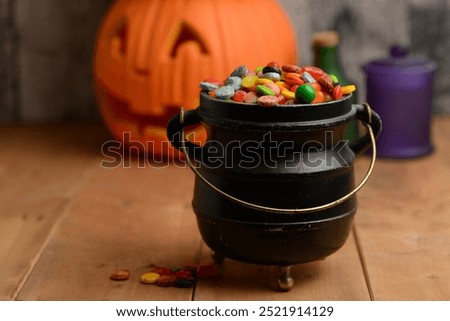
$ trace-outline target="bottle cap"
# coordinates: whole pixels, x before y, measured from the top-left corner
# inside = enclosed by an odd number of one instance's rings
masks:
[[[339,43],[339,34],[338,32],[333,30],[328,31],[317,32],[312,35],[312,44],[313,48],[326,47],[334,47],[338,45]]]

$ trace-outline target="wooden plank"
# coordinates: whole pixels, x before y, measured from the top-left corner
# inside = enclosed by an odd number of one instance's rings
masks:
[[[342,248],[337,252],[323,260],[308,263],[294,266],[292,270],[292,275],[295,280],[295,286],[288,292],[280,292],[277,287],[279,267],[249,264],[226,259],[222,266],[223,272],[218,278],[212,279],[199,280],[196,288],[194,300],[209,300],[219,301],[226,300],[238,300],[242,301],[251,300],[265,301],[328,300],[370,300],[369,294],[353,234],[350,234],[349,238]],[[203,248],[203,262],[211,262],[210,251],[205,244]]]
[[[113,169],[96,168],[88,182],[73,201],[64,220],[53,236],[18,298],[20,300],[191,300],[192,289],[166,288],[141,284],[138,277],[143,273],[150,270],[152,265],[172,267],[176,265],[191,264],[198,260],[200,245],[200,238],[191,208],[193,176],[189,170],[172,166],[165,168],[138,168],[135,163],[129,168],[120,167]],[[128,268],[132,274],[131,280],[121,282],[108,280],[111,271],[118,268]]]
[[[434,123],[434,137],[436,150],[433,155],[417,159],[392,161],[379,159],[373,176],[360,194],[361,214],[357,218],[358,234],[375,300],[450,300],[450,195],[448,191],[450,176],[450,144],[448,138],[450,134],[450,118],[438,118]],[[366,159],[357,166],[362,170],[368,164]]]
[[[49,233],[63,213],[72,196],[83,181],[84,175],[88,166],[92,164],[91,155],[98,150],[100,142],[105,135],[105,130],[98,126],[58,127],[39,127],[35,126],[25,127],[8,126],[0,128],[0,264],[2,268],[2,277],[0,281],[0,300],[6,300],[13,299],[16,291],[36,261]]]

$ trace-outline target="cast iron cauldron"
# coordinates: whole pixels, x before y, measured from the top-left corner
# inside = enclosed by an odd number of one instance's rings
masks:
[[[366,182],[373,168],[376,155],[375,140],[381,129],[381,119],[368,105],[352,105],[350,95],[340,100],[311,105],[296,105],[269,107],[218,100],[201,93],[200,105],[196,110],[184,111],[170,120],[167,129],[169,139],[175,147],[185,152],[188,163],[196,174],[193,200],[192,204],[203,240],[213,251],[213,257],[218,263],[227,257],[243,262],[282,266],[278,282],[281,289],[288,290],[294,285],[290,270],[292,265],[321,259],[338,250],[345,242],[349,234],[357,207],[356,193]],[[366,176],[359,185],[355,187],[353,165],[355,157],[365,151],[372,143],[374,151],[371,164]],[[201,146],[184,138],[184,127],[202,123],[207,132],[207,141]],[[367,128],[367,133],[353,141],[344,141],[344,133],[347,125],[355,119],[360,120]]]

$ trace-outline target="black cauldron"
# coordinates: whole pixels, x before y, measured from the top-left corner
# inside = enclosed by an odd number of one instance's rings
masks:
[[[200,105],[196,110],[184,111],[170,120],[167,131],[171,143],[186,154],[187,161],[196,174],[193,202],[192,203],[202,238],[213,251],[213,257],[218,263],[227,257],[243,262],[282,266],[278,283],[281,289],[288,290],[293,286],[293,279],[290,274],[290,267],[295,264],[308,262],[323,258],[338,250],[345,242],[350,232],[357,206],[356,193],[366,182],[373,168],[377,151],[374,142],[381,129],[381,119],[366,105],[351,105],[351,94],[340,100],[311,105],[295,105],[268,107],[217,100],[203,93],[200,96]],[[373,143],[372,162],[366,176],[359,185],[355,186],[353,165],[355,157],[365,151]],[[202,123],[207,132],[207,141],[201,146],[184,138],[184,127]],[[352,141],[344,141],[346,126],[356,118],[367,127],[367,134]]]

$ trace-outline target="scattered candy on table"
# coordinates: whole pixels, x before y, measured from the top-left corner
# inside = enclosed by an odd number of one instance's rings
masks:
[[[169,287],[174,286],[177,280],[177,278],[176,276],[172,274],[173,275],[161,275],[156,281],[157,286],[164,287]]]
[[[251,104],[257,104],[261,106],[268,107],[282,105],[305,104],[313,104],[326,102],[340,99],[356,90],[356,85],[341,86],[337,77],[333,74],[328,74],[320,68],[312,66],[306,66],[302,67],[290,64],[280,66],[277,62],[271,61],[267,65],[257,67],[254,71],[250,71],[247,67],[243,65],[239,66],[232,72],[228,78],[223,81],[219,81],[212,79],[206,79],[200,83],[200,87],[201,91],[208,93],[211,97],[222,100]]]
[[[159,279],[161,275],[159,273],[153,272],[149,272],[142,274],[140,278],[141,283],[148,284],[154,284]]]
[[[140,275],[140,282],[143,284],[152,284],[161,287],[169,287],[188,288],[193,286],[197,279],[203,279],[217,277],[220,273],[219,267],[214,263],[209,263],[198,265],[194,264],[182,266],[168,267],[156,267],[151,270]],[[123,269],[113,271],[109,277],[113,280],[128,280],[130,277],[130,271]]]
[[[110,278],[111,280],[120,281],[128,280],[129,279],[131,274],[129,270],[123,269],[119,269],[121,270],[116,270],[111,273]]]
[[[144,273],[141,277],[141,282],[147,284],[155,284],[161,287],[169,287],[173,286],[183,288],[192,287],[196,279],[199,279],[215,277],[219,275],[219,269],[215,263],[210,263],[212,264],[194,265],[178,266],[170,268],[164,267],[156,267],[150,272]],[[150,278],[152,282],[144,282],[143,279],[146,280]]]

